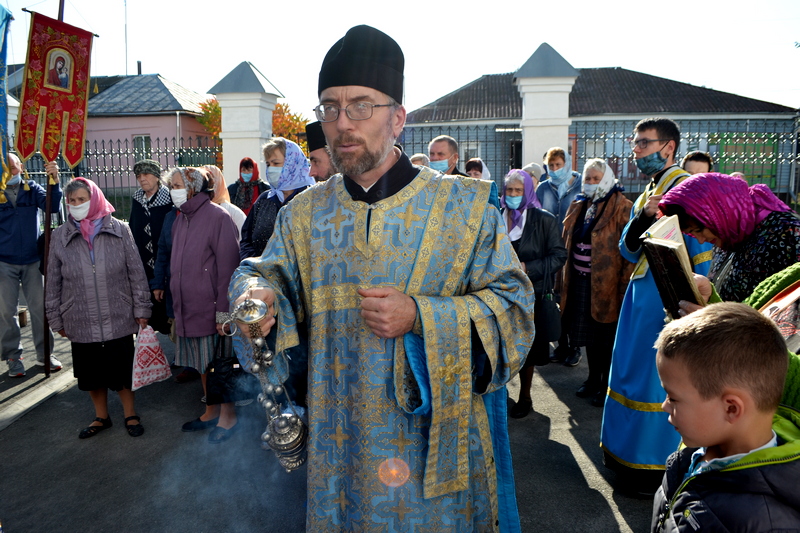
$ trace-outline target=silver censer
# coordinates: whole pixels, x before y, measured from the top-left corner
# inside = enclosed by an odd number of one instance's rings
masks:
[[[261,435],[262,447],[272,450],[276,455],[281,466],[289,473],[305,463],[307,455],[308,428],[290,401],[284,410],[276,398],[284,393],[284,388],[280,385],[274,385],[268,381],[267,370],[273,363],[274,356],[261,333],[260,322],[267,316],[268,306],[263,300],[247,299],[235,307],[231,314],[232,318],[227,324],[231,327],[231,335],[235,334],[237,328],[234,320],[247,324],[253,349],[254,361],[249,370],[258,377],[262,391],[258,398],[258,402],[265,409],[268,421],[265,432]]]

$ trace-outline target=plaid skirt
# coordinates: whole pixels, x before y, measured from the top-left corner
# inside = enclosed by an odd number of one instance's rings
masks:
[[[185,366],[193,368],[201,373],[205,373],[211,361],[214,357],[217,334],[201,337],[177,337],[175,364],[181,366]]]

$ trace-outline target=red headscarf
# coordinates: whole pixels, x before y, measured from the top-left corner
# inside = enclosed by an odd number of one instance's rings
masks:
[[[94,231],[94,221],[102,218],[116,210],[111,203],[107,201],[102,191],[94,182],[82,177],[77,177],[73,180],[78,180],[86,184],[90,192],[90,207],[86,218],[80,221],[80,230],[82,235],[87,242],[90,250],[93,248],[91,237]]]

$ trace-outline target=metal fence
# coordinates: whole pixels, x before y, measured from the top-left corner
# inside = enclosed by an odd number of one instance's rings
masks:
[[[134,142],[130,140],[87,141],[83,160],[72,170],[59,156],[58,160],[61,176],[62,185],[74,176],[79,176],[90,179],[100,187],[109,201],[115,206],[115,217],[125,220],[129,219],[131,195],[138,187],[133,171],[134,164],[141,159],[152,159],[158,161],[164,169],[174,166],[197,166],[209,164],[220,164],[221,158],[220,149],[212,137],[188,137],[190,138],[155,139],[146,143]],[[44,159],[37,153],[24,164],[30,176],[40,184],[45,184]]]
[[[699,150],[710,153],[715,162],[715,170],[723,173],[742,172],[751,184],[764,183],[780,196],[794,200],[798,192],[797,168],[798,158],[798,120],[751,119],[726,121],[677,121],[681,130],[681,142],[676,159],[680,161],[683,156],[689,152]],[[574,121],[570,129],[570,147],[576,170],[580,170],[587,159],[598,157],[608,161],[629,193],[638,193],[643,189],[648,179],[637,170],[628,141],[632,136],[636,121]]]
[[[715,159],[715,170],[725,173],[743,172],[750,183],[765,183],[783,198],[794,201],[800,191],[798,176],[798,120],[751,119],[739,120],[677,121],[681,130],[681,143],[677,156],[679,162],[686,153],[696,150],[708,152]],[[502,186],[502,179],[510,168],[519,168],[530,162],[522,160],[522,133],[520,127],[499,124],[478,126],[442,126],[408,125],[398,141],[409,155],[416,152],[428,153],[427,144],[438,135],[451,135],[459,144],[460,168],[470,157],[479,157],[485,162],[498,186]],[[623,121],[587,121],[574,118],[569,130],[569,145],[564,147],[571,155],[574,170],[581,171],[586,160],[596,157],[607,160],[630,195],[638,194],[647,184],[647,178],[638,171],[629,144],[637,120]]]
[[[467,160],[479,156],[490,171],[492,178],[502,190],[503,179],[510,168],[522,168],[522,130],[516,125],[495,125],[439,127],[407,125],[398,141],[409,156],[415,153],[428,154],[428,145],[432,139],[440,135],[449,135],[459,143],[459,168],[463,169]]]

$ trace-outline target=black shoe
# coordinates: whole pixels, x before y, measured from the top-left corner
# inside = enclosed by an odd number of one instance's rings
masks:
[[[571,352],[568,357],[564,361],[564,366],[573,367],[577,366],[580,362],[582,357],[581,348],[579,347],[571,348]]]
[[[208,438],[208,442],[212,444],[217,444],[223,442],[227,440],[235,433],[239,426],[238,427],[238,423],[228,429],[226,429],[220,426],[216,426],[210,433]]]
[[[91,425],[83,429],[79,434],[79,439],[86,439],[91,437],[95,435],[101,431],[111,427],[113,425],[110,417],[104,419],[96,416],[95,421],[102,423],[96,426]]]
[[[598,387],[591,384],[587,381],[582,384],[580,388],[576,392],[576,396],[582,398],[587,398],[594,395],[598,393]]]
[[[560,345],[553,350],[552,354],[550,354],[549,359],[551,363],[561,363],[568,357],[569,353],[569,348]]]
[[[144,433],[144,429],[141,423],[139,423],[141,417],[137,416],[131,416],[125,418],[126,427],[128,434],[132,437],[136,437],[140,436]],[[129,421],[136,421],[136,424],[128,424]]]
[[[512,418],[517,418],[517,419],[526,417],[532,410],[532,400],[528,399],[529,400],[520,400],[510,409],[509,414]]]
[[[185,423],[182,427],[182,432],[190,432],[203,430],[212,427],[216,426],[218,421],[218,416],[217,418],[211,419],[207,421],[203,421],[199,418],[189,422]]]
[[[590,402],[592,406],[599,407],[604,407],[606,396],[606,389],[598,391],[594,396]]]

